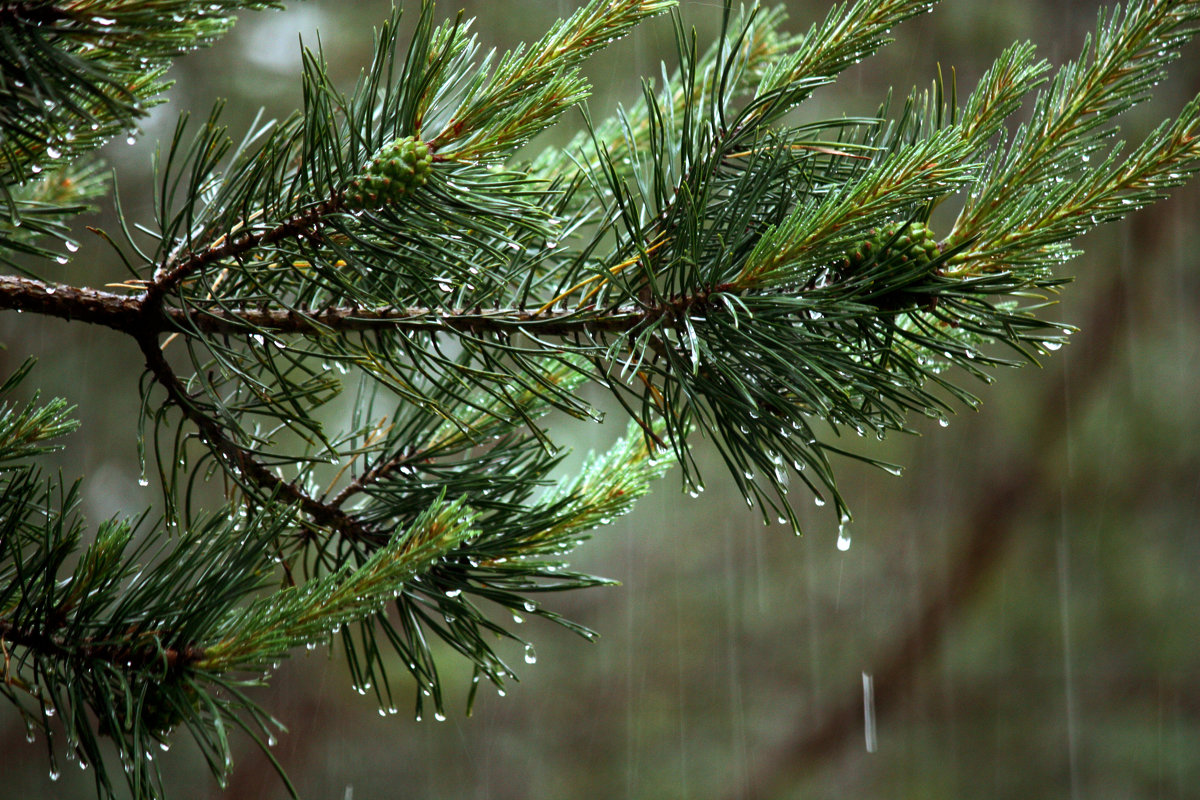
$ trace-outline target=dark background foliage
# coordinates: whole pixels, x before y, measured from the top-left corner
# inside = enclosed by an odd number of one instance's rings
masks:
[[[731,798],[1186,798],[1200,786],[1200,454],[1200,243],[1194,223],[1200,189],[1192,185],[1165,203],[1083,239],[1086,255],[1065,267],[1077,278],[1053,313],[1083,330],[1042,366],[1003,374],[996,386],[973,386],[985,401],[981,412],[919,422],[923,435],[873,443],[873,453],[907,466],[902,478],[842,463],[843,492],[855,511],[850,550],[835,548],[836,520],[815,508],[804,510],[808,533],[803,539],[760,523],[726,482],[714,479],[700,499],[687,498],[669,475],[634,514],[599,532],[572,565],[624,583],[559,599],[565,611],[603,634],[593,645],[545,625],[530,632],[539,654],[504,699],[484,690],[470,719],[456,702],[447,722],[378,716],[372,699],[353,693],[342,659],[298,655],[260,695],[290,729],[275,753],[306,798]],[[326,56],[348,84],[369,55],[372,26],[385,17],[389,3],[311,1],[282,13],[247,16],[226,40],[177,64],[171,104],[155,112],[136,146],[115,142],[105,155],[118,170],[126,208],[145,204],[150,153],[183,108],[202,115],[215,97],[227,97],[234,131],[260,107],[281,116],[299,104],[297,32],[314,44],[318,28]],[[12,314],[0,315],[0,372],[7,374],[31,351],[43,391],[77,403],[83,425],[59,459],[65,475],[83,475],[92,520],[143,509],[156,493],[138,486],[134,440],[140,355],[131,341],[112,332]],[[894,31],[898,41],[815,97],[805,115],[870,112],[893,83],[900,94],[954,67],[965,88],[1010,41],[1031,37],[1055,64],[1075,54],[1100,5],[1096,0],[945,0],[941,8]],[[594,117],[636,97],[641,76],[654,74],[673,43],[668,22],[660,19],[591,62]],[[28,746],[13,714],[0,720],[0,783],[12,797],[91,797],[92,781],[77,770],[50,784],[40,744]],[[272,798],[285,793],[261,756],[247,747],[227,792],[219,793],[195,754],[182,744],[163,757],[178,797]],[[483,39],[502,48],[537,36],[553,18],[576,7],[572,0],[462,0]],[[1133,140],[1200,90],[1200,55],[1193,44],[1152,103],[1125,124]],[[61,281],[97,286],[123,277],[100,244],[88,243],[62,271]],[[607,444],[624,427],[576,425],[578,451]],[[873,681],[878,747],[867,752],[863,708],[864,674]],[[683,1],[703,40],[717,25],[716,3]],[[826,0],[791,0],[793,30],[824,15]],[[464,696],[470,672],[448,652],[446,662]]]

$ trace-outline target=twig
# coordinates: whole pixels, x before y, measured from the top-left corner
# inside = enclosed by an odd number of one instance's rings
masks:
[[[315,500],[293,483],[284,480],[273,473],[250,452],[229,438],[221,427],[197,406],[169,365],[154,335],[144,335],[136,337],[146,359],[147,367],[156,380],[166,391],[171,402],[196,426],[204,440],[225,460],[231,464],[244,476],[281,501],[287,503],[296,503],[316,524],[330,528],[351,539],[362,541],[377,540],[380,535],[340,509]]]
[[[311,335],[334,332],[439,330],[472,333],[516,333],[523,329],[542,335],[560,336],[627,332],[668,315],[681,313],[707,298],[707,292],[649,307],[623,306],[602,311],[588,310],[533,311],[511,308],[490,310],[470,309],[447,310],[421,307],[371,309],[340,307],[313,310],[246,308],[237,310],[221,307],[184,309],[164,306],[154,313],[152,307],[156,298],[147,293],[128,295],[75,286],[50,284],[27,277],[0,275],[0,308],[96,324],[135,336],[168,332],[224,335],[264,333]]]

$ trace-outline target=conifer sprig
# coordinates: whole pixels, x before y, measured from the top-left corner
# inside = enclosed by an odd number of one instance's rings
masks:
[[[1123,13],[1118,6],[1110,15],[1101,10],[1095,31],[1084,44],[1082,58],[1064,66],[1036,100],[1030,121],[1019,128],[1008,147],[994,150],[985,174],[970,194],[950,236],[953,241],[976,239],[962,265],[974,264],[973,269],[1004,269],[1006,264],[1020,263],[1051,267],[1074,254],[1068,240],[1081,234],[1090,219],[1086,201],[1079,203],[1080,182],[1092,184],[1082,192],[1094,203],[1127,200],[1126,206],[1139,207],[1157,197],[1156,191],[1182,182],[1195,155],[1184,150],[1195,108],[1190,105],[1173,129],[1174,147],[1154,147],[1163,129],[1148,137],[1142,147],[1152,147],[1163,156],[1159,168],[1147,163],[1148,153],[1136,153],[1122,169],[1113,163],[1119,143],[1107,160],[1097,154],[1118,133],[1113,119],[1149,97],[1150,88],[1165,77],[1165,67],[1179,56],[1179,48],[1195,34],[1200,8],[1195,2],[1130,0]],[[1140,184],[1134,175],[1145,170],[1149,185]],[[1098,170],[1089,163],[1093,157],[1104,162]],[[1021,221],[1024,213],[1032,213],[1036,220]],[[1113,217],[1098,213],[1096,223]]]
[[[340,642],[357,687],[395,709],[393,652],[417,682],[417,713],[446,714],[435,641],[445,642],[501,691],[512,674],[505,640],[537,657],[509,616],[535,614],[592,637],[541,602],[544,593],[607,583],[569,569],[565,554],[631,504],[676,459],[693,493],[704,485],[692,452],[697,434],[713,442],[747,503],[798,530],[797,493],[850,515],[836,484],[835,455],[874,460],[841,439],[909,430],[912,413],[942,416],[977,401],[959,382],[1058,348],[1065,328],[1039,316],[1046,295],[1066,279],[1051,273],[1084,231],[1158,199],[1197,169],[1200,98],[1126,152],[1114,144],[1116,117],[1143,99],[1194,31],[1200,7],[1194,0],[1139,0],[1101,19],[1081,58],[1054,73],[1028,43],[1005,50],[960,107],[956,87],[941,82],[873,115],[794,121],[786,114],[887,42],[891,28],[936,3],[878,0],[841,4],[801,35],[783,33],[783,11],[725,8],[717,43],[704,49],[677,14],[675,63],[627,109],[587,125],[573,144],[526,161],[519,149],[584,101],[583,60],[671,4],[668,0],[592,0],[529,47],[487,54],[461,17],[439,23],[432,1],[422,3],[408,44],[398,41],[399,9],[381,28],[373,58],[349,93],[334,84],[321,51],[303,51],[303,108],[232,138],[215,109],[198,123],[184,116],[158,153],[153,220],[133,220],[119,208],[121,235],[95,232],[118,252],[131,277],[105,289],[41,281],[37,262],[80,250],[70,224],[103,184],[81,154],[132,126],[155,97],[169,59],[227,29],[232,9],[267,3],[162,3],[6,3],[0,55],[26,70],[0,89],[0,131],[8,221],[0,223],[0,256],[17,274],[0,276],[0,307],[98,324],[136,339],[146,364],[142,446],[155,460],[166,513],[161,526],[138,519],[101,524],[86,547],[76,487],[45,482],[33,460],[71,427],[63,402],[0,410],[0,631],[7,697],[49,736],[48,708],[63,711],[67,748],[95,765],[99,794],[114,795],[99,739],[114,739],[135,796],[162,796],[161,776],[144,753],[179,725],[188,727],[217,776],[228,772],[234,726],[267,744],[275,725],[246,689],[295,648]],[[600,419],[583,387],[600,384],[630,418],[628,435],[574,478],[554,479],[563,461],[547,413]],[[950,232],[931,224],[932,208],[956,195],[966,204]],[[205,481],[219,482],[228,504],[214,512],[196,507]],[[1030,121],[1010,132],[1005,124],[1032,97]]]

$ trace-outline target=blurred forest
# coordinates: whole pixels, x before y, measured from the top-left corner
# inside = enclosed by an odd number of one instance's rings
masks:
[[[379,716],[373,698],[355,694],[340,655],[298,654],[258,696],[291,731],[273,749],[305,799],[728,798],[1200,798],[1200,277],[1199,184],[1169,200],[1082,241],[1086,254],[1065,267],[1077,278],[1049,314],[1082,330],[1041,366],[1001,373],[996,384],[970,387],[985,401],[980,412],[958,414],[943,431],[936,420],[913,420],[922,435],[869,443],[874,454],[906,466],[900,479],[847,461],[839,466],[843,491],[855,512],[850,549],[837,548],[837,522],[827,510],[806,507],[807,534],[799,538],[750,514],[710,452],[708,492],[691,500],[670,473],[633,514],[600,531],[572,564],[623,584],[550,599],[556,608],[602,633],[595,644],[531,619],[536,665],[510,652],[520,678],[504,698],[485,688],[470,719],[464,713],[470,670],[450,652],[443,662],[459,695],[446,722]],[[300,103],[298,34],[323,51],[348,87],[369,56],[373,27],[386,17],[389,1],[307,0],[282,13],[247,14],[227,39],[178,63],[170,104],[156,110],[135,145],[117,141],[104,154],[119,174],[122,202],[133,217],[150,214],[152,151],[183,109],[203,118],[215,98],[228,98],[226,121],[239,136],[261,106],[268,116],[283,116]],[[30,352],[41,358],[33,383],[78,405],[83,426],[58,459],[66,479],[82,475],[92,521],[153,505],[156,489],[138,486],[135,442],[141,358],[132,340],[110,331],[8,313],[0,316],[0,373],[9,374]],[[1098,0],[945,0],[940,8],[893,31],[897,41],[798,110],[802,118],[873,112],[891,85],[902,95],[953,68],[964,94],[1004,45],[1028,37],[1056,65],[1074,56],[1097,18]],[[670,21],[661,18],[591,62],[594,118],[632,99],[674,49]],[[91,776],[75,770],[50,784],[40,741],[30,746],[16,714],[0,714],[0,784],[8,797],[94,797]],[[176,798],[283,798],[287,794],[263,757],[247,744],[227,792],[219,791],[183,737],[163,758]],[[447,16],[462,8],[483,40],[502,48],[536,37],[575,0],[459,0],[438,5]],[[1200,43],[1193,42],[1151,102],[1123,123],[1134,140],[1200,91]],[[58,279],[96,286],[125,277],[102,243],[81,232],[83,246]],[[579,454],[613,440],[625,426],[617,413],[602,427],[562,422]],[[719,2],[682,0],[683,13],[707,43],[719,23]],[[829,0],[790,0],[791,30],[804,28],[825,14]],[[872,689],[874,725],[867,725],[863,687]],[[112,229],[111,209],[89,221]]]

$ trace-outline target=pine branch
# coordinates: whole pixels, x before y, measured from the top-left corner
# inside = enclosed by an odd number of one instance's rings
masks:
[[[1083,173],[1096,174],[1086,164],[1115,132],[1109,121],[1148,97],[1150,88],[1164,77],[1166,64],[1178,57],[1179,47],[1194,35],[1200,8],[1186,0],[1151,2],[1136,0],[1109,19],[1101,10],[1095,34],[1084,44],[1085,56],[1061,69],[1048,89],[1038,95],[1031,121],[1017,131],[1006,155],[998,149],[980,186],[972,192],[951,233],[951,240],[977,239],[961,262],[967,270],[997,269],[996,261],[1052,265],[1072,255],[1065,243],[1081,233],[1079,204],[1064,212],[1040,213],[1037,223],[1022,223],[1016,233],[1009,224],[1034,209],[1052,209],[1076,191]],[[1141,207],[1139,196],[1150,202],[1163,187],[1179,184],[1188,172],[1184,167],[1194,155],[1183,148],[1191,131],[1187,112],[1170,134],[1176,139],[1168,169],[1131,161],[1132,169],[1149,168],[1147,184],[1125,183],[1118,174],[1092,198],[1103,206],[1108,199],[1127,199],[1130,207]],[[1147,145],[1158,141],[1163,129],[1146,138]],[[1113,219],[1112,210],[1101,218]],[[1063,223],[1073,217],[1077,224]]]
[[[283,480],[274,474],[247,449],[231,440],[220,425],[197,406],[165,359],[161,348],[154,337],[140,336],[138,341],[146,360],[148,368],[158,384],[166,390],[169,400],[196,426],[206,443],[216,451],[247,480],[255,484],[259,492],[274,496],[284,502],[295,503],[319,526],[327,527],[350,539],[361,540],[373,540],[378,538],[378,533],[368,530],[336,507],[322,503],[309,496],[294,484]]]
[[[0,257],[21,275],[0,276],[0,308],[98,324],[136,339],[145,360],[141,446],[156,457],[168,524],[181,532],[142,572],[131,521],[101,526],[70,580],[57,578],[85,530],[73,512],[76,490],[46,486],[29,460],[70,427],[63,403],[0,412],[0,642],[26,653],[41,684],[22,673],[0,688],[14,703],[71,708],[68,744],[98,764],[97,736],[118,738],[135,796],[160,796],[163,786],[140,755],[174,724],[187,724],[217,775],[227,771],[226,723],[269,738],[273,723],[245,694],[246,679],[294,648],[338,637],[358,687],[394,709],[389,654],[397,654],[435,711],[445,714],[435,641],[445,642],[499,689],[512,674],[495,642],[528,643],[490,613],[533,613],[593,637],[532,598],[608,581],[567,570],[563,556],[632,502],[675,459],[692,492],[704,484],[692,452],[697,435],[712,441],[747,503],[796,528],[795,487],[850,517],[835,480],[835,455],[881,464],[839,438],[907,431],[912,413],[940,416],[977,402],[957,379],[1032,360],[1061,346],[1068,329],[1039,317],[1045,296],[1064,281],[1050,272],[1084,231],[1155,201],[1197,169],[1200,99],[1129,150],[1099,157],[1120,114],[1141,100],[1194,30],[1200,3],[1140,0],[1101,22],[1082,59],[1061,69],[1035,97],[1030,121],[1009,136],[1004,125],[1050,73],[1027,43],[1005,51],[962,105],[942,81],[870,116],[791,123],[785,113],[887,42],[890,27],[934,5],[916,0],[865,0],[838,6],[801,36],[781,33],[782,13],[725,9],[718,41],[705,51],[676,15],[676,64],[628,110],[592,125],[570,147],[524,163],[513,154],[587,95],[579,65],[598,49],[673,4],[665,0],[592,0],[530,47],[486,55],[462,18],[438,23],[431,1],[422,4],[408,45],[398,42],[399,10],[381,27],[372,61],[349,94],[337,87],[320,51],[303,51],[303,107],[282,121],[256,122],[236,141],[220,122],[220,105],[198,124],[184,115],[157,158],[153,219],[134,221],[118,206],[121,236],[95,232],[116,251],[132,277],[108,290],[40,281],[30,265],[77,250],[69,225],[101,186],[96,168],[73,160],[134,120],[161,89],[161,70],[173,56],[224,31],[238,3],[214,3],[174,28],[164,23],[179,1],[145,3],[4,4],[0,59],[20,60],[24,86],[0,86],[0,154],[10,221],[0,221]],[[598,419],[583,385],[604,386],[629,417],[629,434],[572,480],[552,481],[561,459],[548,411]],[[952,232],[940,239],[928,224],[933,207],[956,194],[967,198]],[[228,505],[211,518],[194,506],[207,480],[221,482]],[[144,57],[152,67],[137,79],[127,71]],[[106,772],[96,770],[99,792],[112,795]]]
[[[626,332],[666,316],[683,314],[693,305],[704,304],[706,297],[680,298],[661,306],[543,312],[512,309],[456,309],[434,308],[371,309],[344,307],[308,311],[253,308],[165,308],[155,314],[147,294],[134,296],[59,284],[49,284],[30,278],[0,276],[0,308],[101,325],[131,335],[174,333],[225,335],[248,334],[293,334],[314,336],[377,330],[461,333],[529,333],[540,336],[567,337]],[[717,287],[720,292],[734,287]]]

